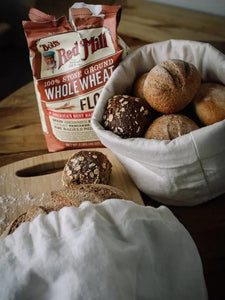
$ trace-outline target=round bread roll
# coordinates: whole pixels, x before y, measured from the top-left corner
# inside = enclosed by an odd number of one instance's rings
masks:
[[[149,72],[145,73],[138,77],[134,83],[133,91],[133,95],[140,98],[145,98],[144,94],[144,90],[143,89],[145,80],[148,74],[148,73]]]
[[[119,136],[123,138],[142,137],[151,121],[152,116],[153,112],[147,101],[141,98],[124,95],[116,95],[108,100],[103,117],[103,125],[105,129],[113,132]]]
[[[2,234],[1,237],[4,237],[14,232],[22,223],[26,222],[30,222],[35,219],[38,215],[42,214],[46,215],[49,211],[48,209],[42,206],[31,206],[27,208],[27,210],[23,213],[21,214],[12,221],[6,228]]]
[[[34,220],[38,215],[43,214],[47,214],[52,211],[58,211],[64,207],[68,207],[72,206],[79,207],[82,202],[87,201],[96,204],[103,202],[105,200],[114,198],[119,199],[128,200],[127,195],[121,190],[115,187],[107,185],[101,184],[83,184],[81,185],[76,185],[65,188],[61,190],[51,192],[50,198],[44,205],[40,206],[32,206],[28,207],[26,211],[22,214],[15,218],[7,227],[2,234],[1,237],[5,237],[10,234],[14,232],[22,223],[26,222],[30,222]]]
[[[63,170],[62,177],[62,181],[64,186],[69,186],[72,184],[98,184],[96,183],[108,184],[109,182],[112,168],[112,164],[108,159],[106,155],[101,152],[97,151],[88,151],[84,150],[75,153],[72,157],[71,156],[65,165]]]
[[[105,200],[113,198],[127,200],[128,198],[126,194],[121,190],[115,187],[107,185],[101,184],[83,184],[81,185],[76,185],[60,190],[51,192],[51,196],[50,200],[47,205],[48,209],[56,211],[60,209],[65,206],[74,206],[79,207],[82,202],[86,201],[90,201],[95,204],[103,202]]]
[[[189,118],[183,115],[179,114],[171,114],[167,115],[164,115],[154,120],[147,130],[145,134],[145,138],[151,139],[166,140],[172,140],[178,137],[188,133],[199,128],[197,124]]]
[[[159,112],[164,113],[174,113],[180,111],[190,103],[197,92],[200,86],[201,82],[201,77],[199,72],[194,65],[184,61],[172,59],[172,60],[163,61],[163,62],[157,65],[152,69],[151,69],[146,78],[144,84],[144,97],[153,108]]]
[[[195,97],[193,101],[194,106],[196,114],[204,125],[210,125],[225,119],[225,86],[220,84],[214,83],[203,83],[201,86],[199,91]]]

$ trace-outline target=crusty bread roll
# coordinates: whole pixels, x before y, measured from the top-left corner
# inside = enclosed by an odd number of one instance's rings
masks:
[[[64,169],[62,173],[62,181],[64,186],[69,186],[72,184],[108,184],[109,182],[112,168],[112,164],[108,159],[106,155],[99,151],[90,151],[82,150],[73,154],[68,160],[65,165]]]
[[[100,203],[107,199],[113,198],[120,199],[128,199],[127,195],[124,192],[117,188],[112,186],[101,184],[84,184],[80,185],[74,185],[69,188],[64,189],[56,191],[52,191],[50,200],[48,203],[48,207],[53,210],[58,210],[65,206],[74,206],[79,207],[81,203],[85,201],[89,201],[95,204]]]
[[[196,67],[192,64],[184,61],[175,59],[164,61],[152,68],[148,74],[145,80],[144,85],[144,97],[153,108],[158,111],[162,113],[173,113],[178,112],[190,103],[197,92],[200,86],[201,81],[201,77],[199,72]]]
[[[140,76],[135,80],[133,88],[133,92],[132,92],[134,96],[141,98],[145,98],[144,95],[144,91],[143,89],[145,80],[148,74],[148,72],[145,73]]]
[[[197,124],[189,118],[186,116],[179,114],[171,114],[167,115],[164,115],[154,120],[147,130],[145,134],[145,138],[151,139],[166,140],[172,140],[177,137],[181,136],[199,128]]]
[[[17,217],[8,225],[4,231],[1,236],[4,237],[14,232],[22,223],[26,222],[30,222],[35,219],[38,215],[43,214],[47,215],[46,214],[50,211],[48,209],[43,206],[29,206],[26,211]]]
[[[34,220],[38,215],[43,214],[47,214],[52,211],[57,211],[64,207],[68,207],[72,206],[79,207],[82,202],[87,201],[96,204],[103,202],[103,201],[112,198],[128,200],[128,196],[121,190],[115,187],[107,185],[101,184],[83,184],[81,185],[73,185],[69,188],[65,188],[57,191],[52,191],[49,199],[44,205],[40,206],[32,206],[28,207],[26,211],[22,214],[15,218],[7,227],[2,234],[1,237],[5,237],[10,234],[14,232],[22,223],[26,222],[30,222]]]
[[[197,94],[194,98],[193,102],[196,114],[204,125],[210,125],[222,120],[225,119],[225,86],[220,84],[214,83],[203,83],[200,88],[199,92]]]
[[[130,96],[126,95],[116,95],[109,99],[108,99],[103,116],[103,124],[104,128],[113,132],[122,138],[126,138],[139,137],[143,136],[147,128],[151,121],[153,115],[153,111],[145,99]]]

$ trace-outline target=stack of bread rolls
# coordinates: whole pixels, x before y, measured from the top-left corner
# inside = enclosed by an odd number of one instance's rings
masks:
[[[138,76],[133,84],[131,95],[116,95],[108,100],[103,116],[103,123],[104,128],[113,132],[123,138],[138,137],[144,137],[149,139],[168,140],[173,140],[173,139],[197,129],[202,126],[214,124],[214,123],[225,119],[225,86],[218,83],[201,83],[201,74],[193,64],[179,59],[170,59],[160,63],[147,72]]]

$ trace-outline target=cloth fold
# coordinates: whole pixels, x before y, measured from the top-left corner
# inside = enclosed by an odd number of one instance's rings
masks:
[[[0,282],[0,300],[13,299],[17,300],[24,299],[52,299],[56,300],[67,299],[125,300],[130,299],[165,299],[200,300],[207,299],[207,292],[204,279],[201,261],[198,251],[190,235],[169,209],[163,206],[156,208],[140,206],[130,201],[111,199],[97,205],[85,201],[79,208],[73,207],[67,207],[47,215],[40,215],[33,222],[23,224],[12,234],[5,238],[0,239],[0,268],[2,276]]]
[[[136,77],[148,71],[157,64],[164,60],[173,59],[182,59],[195,65],[200,72],[204,82],[219,82],[225,85],[225,56],[219,51],[209,44],[192,41],[178,40],[168,40],[168,41],[150,44],[144,46],[131,53],[117,68],[113,73],[103,90],[94,111],[91,121],[92,126],[102,143],[111,150],[116,155],[140,190],[157,201],[168,205],[187,206],[193,206],[211,200],[225,192],[224,178],[225,176],[225,120],[209,126],[204,127],[183,136],[177,138],[171,141],[150,140],[142,138],[123,139],[111,132],[105,130],[101,124],[103,114],[107,100],[111,97],[118,94],[132,94],[132,88]]]

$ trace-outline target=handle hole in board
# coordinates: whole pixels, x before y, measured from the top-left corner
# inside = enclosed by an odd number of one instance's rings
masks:
[[[50,162],[44,163],[29,167],[19,170],[16,172],[16,176],[21,177],[30,177],[41,176],[58,172],[58,171],[62,171],[64,167],[66,162],[65,160],[60,160],[62,161]]]

